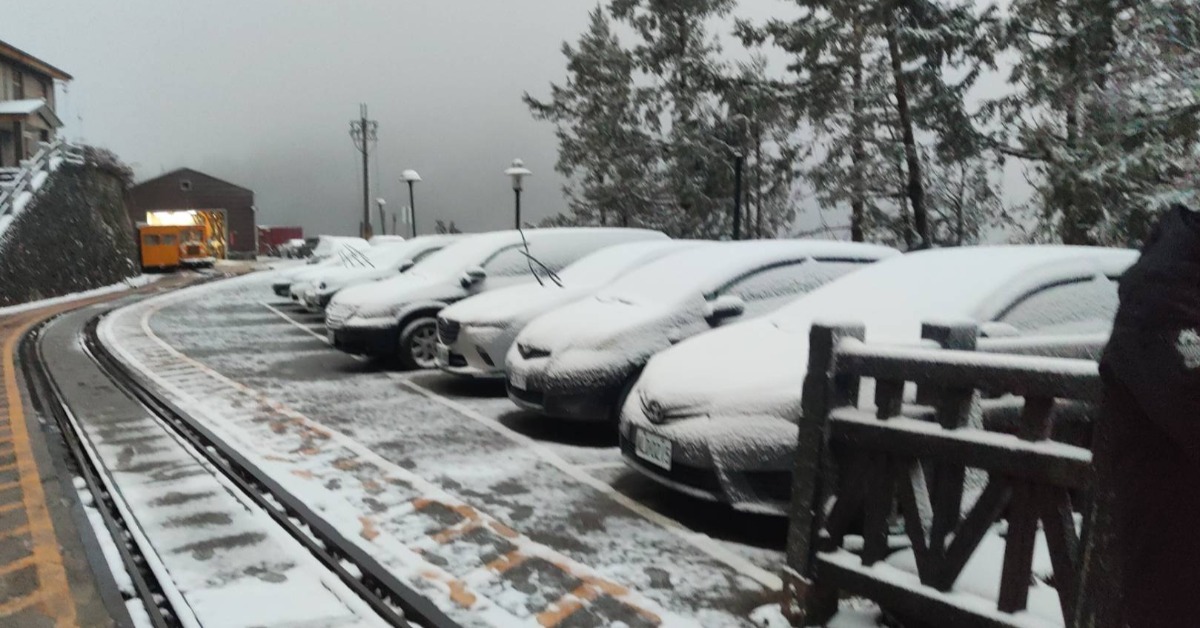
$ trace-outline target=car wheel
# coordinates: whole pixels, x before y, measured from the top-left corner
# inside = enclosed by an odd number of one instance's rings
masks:
[[[399,336],[399,359],[402,366],[408,369],[431,369],[436,367],[437,335],[435,318],[424,317],[413,320],[404,327]]]

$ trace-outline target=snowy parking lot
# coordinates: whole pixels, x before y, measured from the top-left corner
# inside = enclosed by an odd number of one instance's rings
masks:
[[[308,314],[271,292],[270,272],[197,288],[123,312],[112,323],[112,335],[143,333],[163,346],[145,353],[147,360],[176,350],[180,368],[155,367],[168,391],[202,400],[201,410],[252,445],[267,465],[272,464],[333,521],[343,523],[441,606],[472,611],[455,617],[467,625],[513,619],[520,625],[553,625],[570,615],[572,598],[590,598],[589,611],[633,626],[658,617],[663,625],[744,626],[755,609],[774,601],[786,529],[784,519],[736,513],[723,506],[682,496],[645,478],[622,463],[614,426],[558,422],[519,411],[507,398],[501,384],[463,380],[435,371],[402,372],[333,350],[327,343],[320,315]],[[138,343],[125,342],[128,352],[136,355]]]

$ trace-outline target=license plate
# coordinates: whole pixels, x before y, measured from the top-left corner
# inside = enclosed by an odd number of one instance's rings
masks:
[[[667,439],[642,430],[637,430],[635,434],[635,452],[638,457],[665,470],[671,470],[672,446],[671,441]]]
[[[439,364],[449,366],[450,362],[449,355],[449,349],[447,346],[438,344],[436,351],[436,359]]]
[[[524,390],[527,388],[527,379],[524,373],[517,371],[513,371],[509,373],[509,382],[512,387]]]

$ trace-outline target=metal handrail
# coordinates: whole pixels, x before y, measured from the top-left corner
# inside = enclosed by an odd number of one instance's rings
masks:
[[[14,181],[0,189],[0,217],[11,213],[15,205],[15,201],[22,194],[28,191],[35,177],[42,172],[49,172],[49,168],[52,158],[59,157],[72,163],[83,163],[82,149],[68,144],[59,138],[50,143],[40,142],[38,151],[31,159],[21,161],[21,170]]]

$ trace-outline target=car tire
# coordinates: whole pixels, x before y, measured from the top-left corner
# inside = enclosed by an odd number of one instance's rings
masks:
[[[436,319],[429,317],[419,317],[407,323],[400,332],[398,340],[398,356],[400,364],[403,368],[410,370],[416,370],[436,368],[436,354],[437,340]]]

